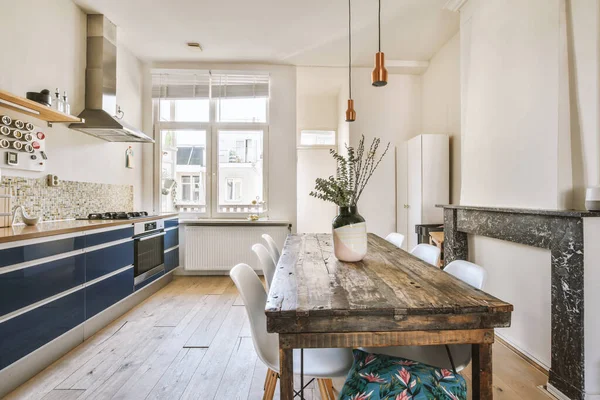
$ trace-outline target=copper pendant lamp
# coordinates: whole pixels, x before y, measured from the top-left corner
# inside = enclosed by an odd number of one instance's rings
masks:
[[[352,60],[351,53],[352,46],[351,45],[351,0],[348,0],[349,20],[349,93],[348,106],[346,112],[346,122],[351,122],[355,121],[356,117],[356,112],[354,109],[354,102],[352,98],[352,73],[351,64]]]
[[[372,85],[378,87],[385,86],[387,82],[388,73],[385,67],[385,59],[384,54],[381,50],[381,0],[379,0],[378,13],[378,51],[375,56],[375,67],[372,73]]]

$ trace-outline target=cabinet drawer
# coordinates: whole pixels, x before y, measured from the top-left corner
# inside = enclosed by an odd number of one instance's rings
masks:
[[[164,221],[165,229],[177,226],[179,226],[179,222],[178,218],[174,219],[169,219]]]
[[[0,369],[2,369],[84,322],[84,290],[81,289],[21,315],[0,323]]]
[[[133,293],[134,285],[134,271],[132,267],[124,271],[85,288],[85,318],[88,319],[92,317]]]
[[[173,230],[166,231],[166,233],[164,241],[164,246],[165,250],[169,249],[179,244],[178,229],[171,229]]]
[[[134,242],[132,241],[86,253],[86,281],[90,281],[97,278],[115,271],[126,266],[134,264]]]
[[[88,234],[85,238],[85,243],[86,247],[90,247],[102,244],[120,240],[133,237],[134,231],[133,226],[126,226],[121,229],[117,229],[104,232]]]
[[[40,301],[82,284],[85,282],[85,256],[81,254],[21,269],[0,275],[0,316]]]
[[[137,291],[141,289],[146,286],[155,281],[161,277],[164,276],[165,272],[163,271],[161,271],[161,272],[142,282],[135,286],[134,290]]]
[[[179,266],[179,248],[177,248],[172,250],[165,253],[164,257],[165,271],[168,272]]]
[[[85,242],[84,236],[75,236],[75,237],[20,246],[8,248],[0,251],[0,267],[4,267],[38,259],[52,256],[77,250],[83,249]]]

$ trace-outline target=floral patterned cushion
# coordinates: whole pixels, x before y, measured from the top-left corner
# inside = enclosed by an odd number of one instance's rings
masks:
[[[446,369],[442,369],[402,358],[368,353],[360,350],[353,350],[354,362],[340,394],[340,400],[427,400],[431,399],[440,400],[459,400],[467,399],[467,389],[465,379],[460,375]]]

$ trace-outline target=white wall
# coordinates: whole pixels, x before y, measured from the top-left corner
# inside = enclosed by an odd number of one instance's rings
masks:
[[[600,5],[595,0],[553,1],[542,0],[490,2],[470,0],[461,10],[462,181],[461,204],[508,207],[557,209],[583,206],[584,186],[599,183],[599,118],[598,66]],[[499,332],[504,338],[546,367],[550,366],[550,255],[547,251],[482,237],[469,238],[472,260],[485,266],[490,275],[485,290],[515,305],[512,327]],[[588,395],[600,394],[598,383],[598,350],[586,347],[586,382]],[[586,266],[586,342],[597,333],[588,324],[593,318],[587,305],[597,303],[588,299],[588,281],[592,279]],[[586,244],[597,242],[597,226],[585,223]],[[594,256],[594,245],[588,247]]]
[[[432,58],[426,71],[422,76],[422,133],[426,134],[435,133],[448,133],[450,137],[450,183],[451,187],[450,200],[451,204],[459,204],[460,200],[461,174],[461,109],[460,86],[460,32],[453,36]]]
[[[305,129],[320,129],[337,131],[339,142],[339,122],[338,107],[339,97],[344,80],[345,69],[339,68],[324,68],[298,67],[297,72],[297,145],[300,146],[300,132]],[[314,190],[316,178],[326,178],[331,175],[335,175],[336,165],[327,148],[299,148],[297,152],[298,157],[297,174],[297,190],[298,232],[304,233],[317,232],[331,232],[331,222],[335,216],[337,209],[335,205],[309,196],[310,191]]]
[[[269,72],[270,76],[269,126],[268,161],[268,198],[267,196],[269,218],[274,219],[289,220],[293,225],[293,230],[296,230],[296,68],[291,66],[283,66],[252,64],[221,64],[199,63],[155,63],[150,68],[181,69],[203,69],[253,71]],[[144,97],[143,101],[144,117],[144,127],[148,133],[152,131],[151,82],[149,75],[150,71],[146,70],[144,78]],[[144,169],[153,170],[155,174],[145,173],[144,178],[145,193],[154,198],[152,208],[158,208],[156,193],[154,181],[158,167],[153,158],[145,158]]]
[[[572,138],[571,140],[573,161],[573,206],[582,209],[584,205],[585,186],[600,185],[600,93],[599,89],[600,53],[600,3],[596,0],[572,0],[567,2],[567,28],[569,56],[569,79],[571,106],[570,111],[571,122],[570,126]]]
[[[532,208],[559,208],[558,157],[559,123],[557,114],[559,103],[559,17],[558,2],[509,0],[504,2],[470,1],[461,11],[462,143],[462,169],[461,204],[474,205]],[[469,239],[471,260],[484,266],[489,272],[485,290],[515,305],[512,328],[498,331],[509,342],[547,367],[550,363],[550,255],[548,251],[481,237]]]
[[[46,88],[52,91],[57,87],[68,92],[72,113],[76,115],[84,109],[86,49],[86,15],[70,0],[58,0],[47,2],[32,0],[0,0],[2,15],[0,34],[4,56],[0,58],[0,88],[24,97],[27,91],[39,91]],[[2,169],[4,175],[39,177],[49,173],[56,174],[63,180],[130,185],[134,185],[134,204],[136,208],[141,208],[142,164],[142,144],[133,145],[136,169],[125,169],[125,152],[130,144],[118,143],[109,143],[70,129],[64,124],[56,124],[51,128],[46,127],[44,122],[0,107],[0,113],[32,121],[47,134],[47,151],[49,159],[44,173]],[[125,119],[135,126],[141,127],[142,63],[123,46],[119,46],[117,71],[118,87],[117,101],[126,113]]]
[[[371,68],[354,68],[353,73],[353,97],[355,101],[356,120],[349,125],[350,142],[353,146],[357,145],[361,135],[365,135],[365,145],[369,146],[374,137],[381,138],[379,155],[390,141],[390,149],[371,179],[358,204],[359,213],[366,219],[368,231],[384,237],[391,232],[403,230],[396,225],[396,176],[395,147],[403,146],[407,140],[421,132],[421,76],[411,75],[389,74],[387,86],[377,88],[372,86],[370,79]],[[399,152],[398,157],[400,162],[404,155]],[[398,187],[399,196],[405,188]]]

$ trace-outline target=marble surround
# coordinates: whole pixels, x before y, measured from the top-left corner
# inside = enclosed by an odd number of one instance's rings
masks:
[[[551,367],[549,375],[549,383],[570,399],[585,399],[584,318],[584,251],[583,218],[600,216],[599,212],[495,208],[460,206],[444,206],[444,254],[445,264],[457,259],[468,260],[468,249],[467,234],[485,236],[551,250],[551,342]]]
[[[0,188],[9,188],[13,196],[12,203],[13,207],[22,204],[28,213],[35,216],[42,215],[42,221],[53,221],[83,217],[93,212],[120,211],[133,211],[133,185],[118,185],[71,181],[62,181],[58,187],[51,187],[47,185],[46,177],[40,178],[28,178],[8,176],[3,176],[0,182]],[[20,215],[16,221],[20,222]]]

